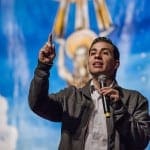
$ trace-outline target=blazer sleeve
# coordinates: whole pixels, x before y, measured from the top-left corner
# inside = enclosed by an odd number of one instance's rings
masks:
[[[64,92],[63,91],[58,94],[48,94],[49,84],[49,71],[52,66],[52,64],[50,65],[45,65],[38,61],[38,64],[35,70],[33,79],[32,80],[30,86],[28,100],[29,98],[29,105],[32,111],[44,118],[49,120],[58,122],[61,121],[63,109],[62,108],[62,104]]]

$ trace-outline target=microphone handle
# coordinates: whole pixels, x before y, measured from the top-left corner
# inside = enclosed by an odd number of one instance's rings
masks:
[[[107,97],[103,95],[102,96],[103,109],[104,111],[105,117],[110,117],[110,113],[109,102],[107,101],[109,101],[108,97]],[[103,86],[104,88],[104,83],[102,79],[100,82],[101,89]]]

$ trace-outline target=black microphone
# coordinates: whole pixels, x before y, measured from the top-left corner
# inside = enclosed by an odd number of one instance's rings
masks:
[[[106,117],[110,117],[110,112],[109,103],[109,99],[106,95],[105,97],[102,93],[102,98],[103,108],[105,116]],[[102,88],[106,86],[106,80],[109,78],[105,75],[101,75],[98,77],[98,81],[100,84],[100,88]]]

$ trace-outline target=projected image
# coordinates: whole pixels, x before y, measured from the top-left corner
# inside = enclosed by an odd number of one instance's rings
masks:
[[[53,122],[39,116],[31,110],[29,106],[28,97],[31,80],[33,79],[38,60],[39,51],[48,40],[48,37],[51,32],[53,36],[52,39],[55,46],[56,55],[51,70],[49,82],[50,83],[49,92],[54,93],[71,85],[81,89],[91,78],[87,65],[87,57],[92,40],[99,36],[105,36],[111,39],[115,45],[119,48],[120,54],[120,65],[118,69],[116,78],[120,86],[129,89],[137,90],[141,93],[150,101],[150,50],[149,45],[150,23],[149,6],[148,1],[133,0],[128,2],[113,0],[47,0],[43,1],[29,0],[24,1],[16,0],[7,1],[1,0],[1,12],[0,16],[1,20],[0,29],[0,61],[1,65],[0,76],[1,74],[0,83],[0,149],[11,150],[57,150],[58,148],[61,137],[61,122]],[[146,149],[146,150],[150,149],[149,144]],[[150,103],[149,105],[149,112],[150,110]]]

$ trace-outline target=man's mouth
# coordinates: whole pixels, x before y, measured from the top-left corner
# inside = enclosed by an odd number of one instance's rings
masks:
[[[95,67],[102,67],[103,65],[103,63],[101,62],[94,62],[93,65]]]

